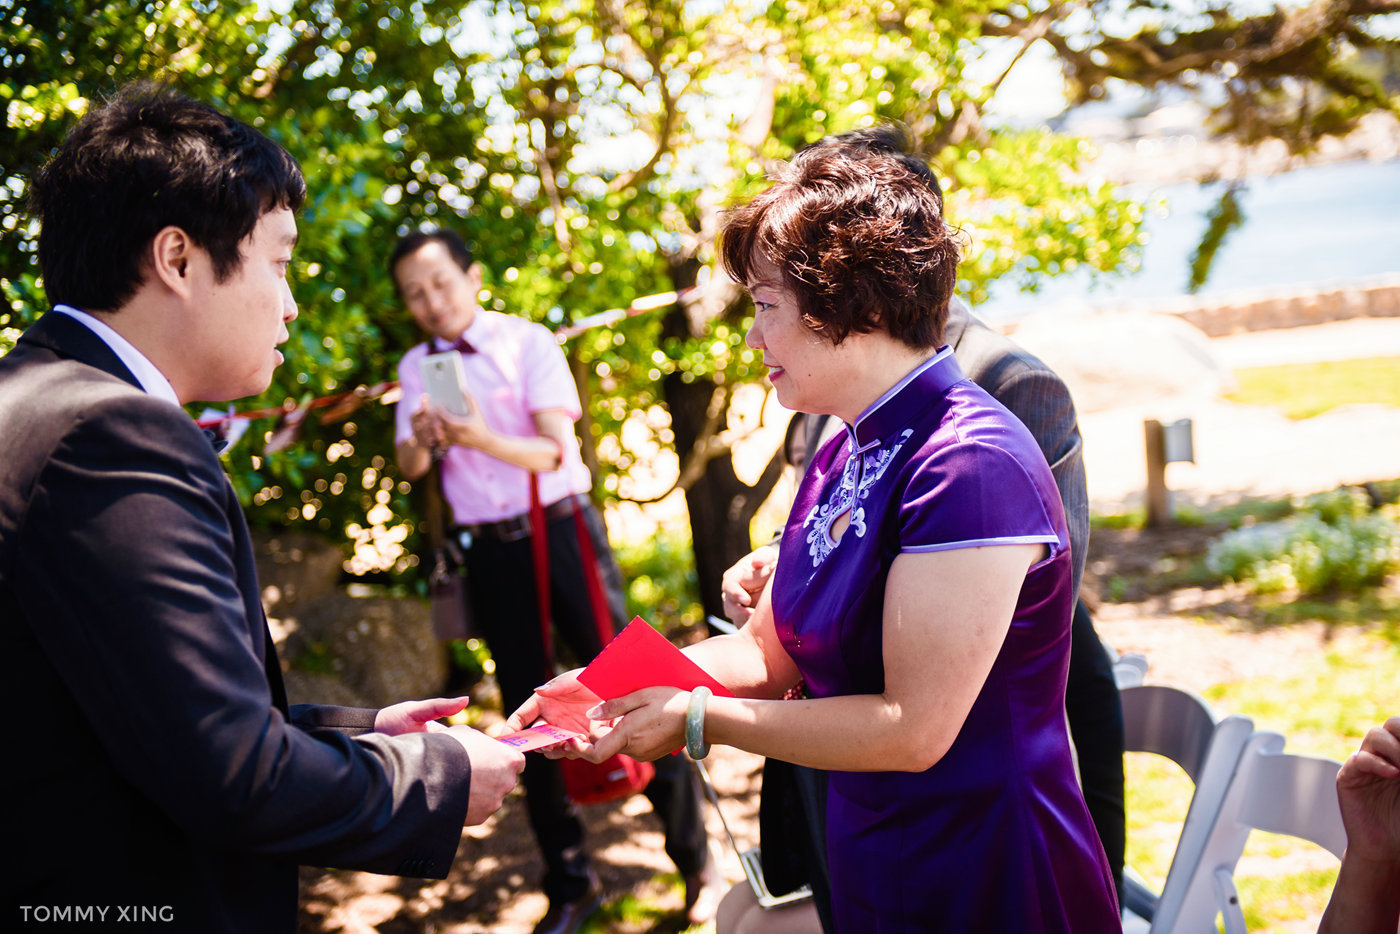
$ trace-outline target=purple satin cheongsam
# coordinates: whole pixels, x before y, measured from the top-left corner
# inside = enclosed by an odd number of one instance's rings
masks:
[[[1068,531],[1052,474],[1030,432],[1007,410],[965,377],[948,347],[904,378],[816,455],[799,488],[783,537],[772,597],[777,632],[815,698],[883,692],[882,617],[888,571],[898,555],[1010,543],[1045,543],[1050,554],[1029,569],[1001,650],[954,743],[938,763],[924,772],[830,772],[827,837],[834,913],[840,934],[888,932],[1121,932],[1110,870],[1074,775],[1064,710],[1073,600]],[[838,542],[830,538],[831,525],[848,510],[851,518]]]

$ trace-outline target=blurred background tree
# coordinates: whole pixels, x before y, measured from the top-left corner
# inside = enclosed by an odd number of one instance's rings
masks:
[[[826,0],[731,4],[695,0],[453,0],[379,4],[338,0],[268,0],[244,5],[186,0],[48,3],[1,0],[0,99],[6,111],[0,152],[0,350],[46,307],[33,258],[35,227],[25,211],[25,181],[89,104],[132,78],[167,79],[270,133],[302,161],[311,194],[303,215],[294,290],[302,309],[277,382],[255,405],[287,405],[393,379],[396,359],[418,339],[394,298],[383,260],[399,233],[424,222],[452,225],[476,242],[488,276],[482,304],[560,327],[647,295],[703,285],[658,311],[585,331],[565,345],[586,404],[580,431],[601,497],[612,504],[663,497],[635,467],[673,474],[687,502],[701,602],[717,613],[719,573],[750,546],[750,522],[781,471],[777,459],[751,484],[736,473],[732,446],[750,426],[731,406],[738,387],[762,380],[762,362],[742,344],[751,309],[739,290],[711,269],[723,205],[760,187],[767,167],[820,136],[893,119],[904,123],[945,184],[949,217],[965,234],[960,292],[975,305],[995,278],[1033,290],[1048,277],[1084,266],[1106,273],[1132,269],[1142,209],[1087,172],[1088,144],[1038,128],[1016,129],[989,116],[1009,70],[1041,42],[1061,61],[1072,100],[1095,100],[1117,84],[1219,89],[1216,130],[1248,142],[1276,136],[1303,153],[1324,135],[1344,133],[1367,111],[1400,108],[1375,59],[1398,48],[1378,25],[1400,0],[1336,0],[1252,14],[1232,6],[1143,2],[1026,3]],[[308,527],[353,547],[353,573],[411,572],[415,539],[408,487],[393,471],[391,409],[374,402],[348,415],[308,419],[297,444],[265,454],[266,420],[230,453],[229,469],[257,527]]]

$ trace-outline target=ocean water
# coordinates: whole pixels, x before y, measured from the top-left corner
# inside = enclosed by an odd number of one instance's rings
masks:
[[[1216,256],[1210,277],[1196,296],[1255,290],[1319,290],[1400,274],[1400,159],[1381,163],[1354,161],[1315,166],[1249,180],[1240,197],[1246,222],[1229,236]],[[1166,203],[1165,215],[1150,209],[1144,226],[1150,238],[1143,251],[1140,271],[1132,275],[1091,277],[1085,270],[1048,280],[1037,295],[992,287],[992,297],[980,310],[991,320],[1011,320],[1039,310],[1066,307],[1111,308],[1116,304],[1186,295],[1190,258],[1206,227],[1206,214],[1225,189],[1220,185],[1203,186],[1193,182],[1127,190],[1150,206],[1160,199]]]

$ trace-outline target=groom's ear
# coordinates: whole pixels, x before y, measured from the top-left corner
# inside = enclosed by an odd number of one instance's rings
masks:
[[[193,278],[191,274],[191,262],[197,249],[192,239],[182,228],[172,225],[162,229],[152,238],[147,253],[146,263],[149,278],[182,297],[188,298],[193,292]]]

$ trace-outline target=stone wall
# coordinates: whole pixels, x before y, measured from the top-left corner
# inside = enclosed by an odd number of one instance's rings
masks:
[[[1298,327],[1362,317],[1400,317],[1400,276],[1392,276],[1333,289],[1304,293],[1275,293],[1256,291],[1201,297],[1188,296],[1149,302],[1133,303],[1125,308],[1170,314],[1183,319],[1211,337],[1254,331]]]

